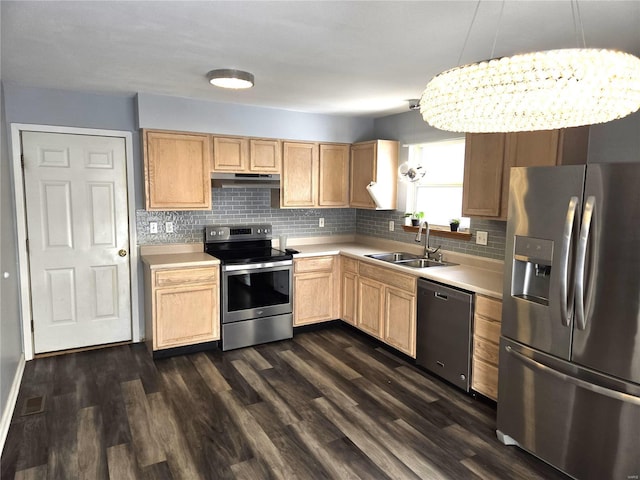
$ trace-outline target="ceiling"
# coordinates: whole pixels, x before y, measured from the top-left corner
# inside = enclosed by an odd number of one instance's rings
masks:
[[[377,117],[409,110],[407,99],[418,98],[427,82],[438,72],[464,63],[529,51],[581,46],[574,25],[571,1],[481,1],[476,18],[469,30],[478,1],[292,1],[160,1],[49,1],[41,2],[1,0],[1,80],[27,86],[122,94],[143,92],[316,113]],[[640,56],[640,1],[580,1],[578,5],[587,47],[617,48]],[[257,85],[248,91],[228,91],[209,86],[205,74],[216,68],[235,68],[253,72]]]

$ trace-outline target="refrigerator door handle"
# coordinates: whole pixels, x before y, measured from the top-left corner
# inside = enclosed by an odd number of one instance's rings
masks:
[[[586,327],[585,308],[585,270],[587,250],[592,220],[594,213],[596,199],[595,196],[588,196],[585,204],[583,214],[582,224],[579,238],[576,258],[575,277],[575,296],[576,298],[575,313],[577,328],[584,331]]]
[[[569,273],[570,249],[573,237],[573,229],[575,221],[575,215],[579,199],[577,196],[572,196],[569,201],[563,233],[560,255],[561,258],[559,267],[560,269],[559,277],[560,285],[559,284],[561,319],[562,323],[565,327],[569,327],[573,314],[574,292],[573,283],[569,281]]]
[[[613,399],[631,404],[640,405],[640,397],[632,395],[595,384],[589,382],[561,372],[535,360],[513,349],[510,345],[506,345],[505,349],[507,353],[512,355],[520,361],[533,369],[552,375],[561,380],[576,386]]]

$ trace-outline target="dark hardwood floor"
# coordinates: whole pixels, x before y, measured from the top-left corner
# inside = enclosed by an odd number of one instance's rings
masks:
[[[212,351],[153,361],[143,345],[128,345],[28,361],[1,462],[0,479],[11,479],[251,479],[480,479],[566,479],[561,473],[516,448],[503,446],[495,437],[495,409],[430,376],[347,327],[333,326],[326,329],[296,334],[295,339],[228,352]],[[21,416],[26,399],[44,395],[44,412]]]

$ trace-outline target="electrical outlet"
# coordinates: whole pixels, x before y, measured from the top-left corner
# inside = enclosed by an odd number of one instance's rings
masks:
[[[158,223],[156,222],[150,222],[149,225],[149,232],[152,234],[157,234],[158,232]]]
[[[319,227],[324,227],[325,225],[325,219],[323,218],[319,218]]]
[[[483,245],[487,245],[488,241],[488,233],[483,231],[477,231],[476,234],[476,244]]]
[[[389,231],[391,231],[393,232],[395,228],[395,225],[393,220],[390,220],[388,226]]]
[[[165,222],[165,232],[168,233],[173,233],[174,231],[173,226],[173,222]]]

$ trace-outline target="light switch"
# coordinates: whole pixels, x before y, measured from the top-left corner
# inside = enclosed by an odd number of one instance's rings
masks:
[[[173,228],[173,222],[165,222],[165,232],[168,233],[173,233],[174,229]]]
[[[325,219],[323,218],[319,218],[319,227],[324,227],[325,225]]]
[[[488,241],[488,233],[483,231],[477,231],[476,234],[476,244],[483,245],[487,245]]]
[[[149,225],[149,232],[152,234],[157,234],[158,232],[158,223],[156,222],[150,222]]]

